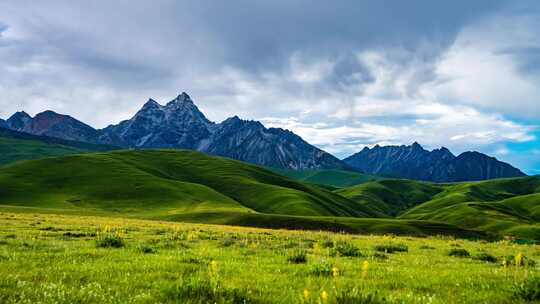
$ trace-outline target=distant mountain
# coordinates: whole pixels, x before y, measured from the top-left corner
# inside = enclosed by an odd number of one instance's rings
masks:
[[[348,167],[337,158],[305,142],[302,138],[287,130],[271,128],[265,128],[260,122],[243,120],[236,116],[228,119],[219,124],[209,121],[193,102],[189,95],[184,92],[164,106],[151,99],[129,120],[124,121],[117,125],[110,126],[103,130],[106,137],[115,137],[123,141],[126,146],[138,148],[186,148],[266,166],[281,168],[297,169],[320,168],[335,168],[344,169]]]
[[[6,122],[7,127],[10,129],[17,131],[24,131],[24,130],[31,122],[32,121],[32,117],[22,110],[21,112],[17,112],[10,117]]]
[[[0,128],[7,128],[7,124],[5,120],[1,119],[0,120]]]
[[[91,144],[91,143],[67,140],[55,137],[51,137],[42,135],[35,135],[28,133],[17,131],[11,129],[5,128],[0,127],[0,138],[8,138],[21,140],[34,141],[38,141],[46,144],[67,146],[83,150],[92,151],[107,151],[118,150],[122,147],[109,145],[99,144]]]
[[[103,130],[107,137],[116,137],[123,141],[124,145],[131,147],[146,148],[184,148],[197,150],[203,140],[209,138],[215,128],[215,124],[209,121],[199,110],[187,94],[183,93],[168,103],[164,107],[151,98],[130,120],[124,121],[117,125],[112,125]]]
[[[56,113],[52,111],[45,111],[33,117],[24,112],[18,112],[13,115],[6,121],[7,127],[13,130],[27,133],[35,135],[40,135],[59,138],[68,140],[84,142],[96,144],[100,144],[99,136],[99,132],[93,128],[69,116]]]
[[[134,148],[175,148],[190,149],[270,167],[293,169],[352,169],[339,159],[311,145],[295,134],[287,130],[264,127],[260,122],[243,120],[235,116],[226,120],[219,124],[209,121],[193,102],[189,95],[184,92],[164,106],[150,98],[132,118],[98,131],[72,117],[48,111],[39,114],[32,118],[24,112],[18,112],[8,119],[7,126],[11,129],[37,135],[46,135],[64,139]]]
[[[217,155],[224,156],[266,166],[278,168],[287,168],[296,170],[318,168],[328,169],[335,168],[345,169],[347,166],[337,158],[311,145],[295,134],[290,131],[277,128],[265,128],[259,121],[251,121],[241,120],[236,116],[226,120],[217,126],[208,141],[203,141],[198,150]]]
[[[431,151],[424,150],[421,145],[416,142],[410,146],[376,146],[371,149],[366,147],[361,151],[343,160],[350,166],[366,173],[385,176],[439,182],[471,181],[505,177],[511,177],[526,176],[520,170],[508,164],[478,152],[465,152],[456,157],[445,147]]]

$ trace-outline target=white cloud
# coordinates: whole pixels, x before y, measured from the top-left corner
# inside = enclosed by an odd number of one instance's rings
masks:
[[[430,87],[436,99],[450,103],[461,103],[480,107],[487,110],[494,111],[517,117],[534,118],[540,118],[540,74],[536,73],[526,73],[523,69],[524,61],[529,60],[529,50],[536,50],[537,54],[532,54],[534,60],[540,56],[540,22],[537,16],[533,18],[526,16],[510,16],[498,15],[489,18],[471,26],[464,28],[457,37],[455,43],[442,57],[436,68],[439,82]]]
[[[472,105],[447,103],[439,100],[437,77],[422,79],[417,76],[429,74],[429,70],[438,71],[437,63],[424,62],[414,58],[403,63],[392,59],[394,54],[403,50],[392,51],[378,50],[358,54],[358,60],[368,68],[374,79],[371,83],[355,83],[345,93],[329,92],[322,96],[311,97],[303,95],[296,95],[295,105],[311,106],[309,113],[283,119],[275,118],[262,119],[269,125],[291,129],[309,141],[329,151],[342,156],[355,152],[366,145],[381,144],[409,144],[417,140],[428,147],[446,146],[458,153],[466,150],[481,149],[502,142],[524,142],[536,139],[532,133],[536,127],[515,122],[495,112],[477,110]],[[272,92],[283,92],[280,82],[274,82]],[[322,128],[313,126],[321,118],[327,127]],[[275,79],[288,79],[287,74],[273,77]],[[294,107],[288,109],[294,112]]]

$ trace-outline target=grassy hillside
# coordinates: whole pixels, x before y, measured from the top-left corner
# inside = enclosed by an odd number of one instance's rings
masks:
[[[329,191],[296,182],[255,166],[224,158],[210,156],[192,151],[166,150],[148,150],[146,151],[120,151],[70,156],[18,163],[0,169],[0,204],[22,206],[68,209],[83,209],[141,216],[151,216],[210,210],[214,211],[255,212],[274,214],[325,216],[376,216],[377,213]]]
[[[302,183],[256,166],[225,158],[209,156],[195,151],[179,150],[127,150],[102,153],[92,153],[20,162],[0,168],[0,205],[3,210],[19,212],[39,212],[112,216],[274,228],[344,231],[363,233],[388,233],[418,235],[442,234],[469,237],[483,236],[487,233],[507,234],[540,240],[540,210],[539,206],[540,178],[532,177],[452,184],[436,184],[404,180],[379,180],[332,191],[313,185]]]
[[[345,187],[382,179],[381,177],[361,173],[353,171],[337,170],[324,169],[302,170],[294,171],[296,170],[291,170],[271,168],[271,170],[277,173],[302,182],[333,187]]]
[[[427,183],[408,180],[389,180],[391,179],[357,185],[337,190],[335,192],[343,196],[356,201],[361,204],[367,206],[372,209],[388,215],[395,216],[406,210],[431,199],[437,194],[443,191],[444,187],[436,184]]]
[[[65,214],[88,214],[191,222],[274,228],[343,231],[363,233],[388,233],[414,235],[431,235],[438,234],[465,237],[484,237],[484,235],[454,226],[430,221],[383,219],[372,218],[384,215],[364,205],[327,190],[297,182],[256,166],[224,158],[210,156],[192,151],[166,150],[148,150],[144,151],[119,151],[78,155],[22,162],[0,168],[0,210],[16,212],[35,212]]]
[[[82,153],[87,152],[84,150],[67,146],[51,144],[47,144],[39,141],[31,140],[25,140],[1,137],[0,138],[0,165],[6,164],[21,160],[27,160],[36,159],[53,156],[58,156]]]
[[[103,145],[95,145],[59,139],[43,136],[36,136],[6,129],[0,127],[0,166],[6,164],[22,160],[28,160],[44,158],[54,156],[59,156],[99,151],[106,151],[116,149],[114,147]]]
[[[435,184],[406,180],[386,180],[368,183],[337,190],[335,192],[379,212],[405,219],[429,220],[451,224],[466,229],[497,233],[503,235],[513,235],[526,238],[540,240],[540,177],[525,177],[521,178],[500,179],[477,182],[470,182],[450,184]]]
[[[410,210],[406,213],[406,216],[419,216],[437,211],[443,208],[461,203],[474,202],[492,202],[501,201],[507,199],[536,193],[540,191],[540,178],[536,177],[525,177],[523,178],[514,178],[500,179],[477,182],[468,182],[445,185],[443,191],[432,197],[429,201]]]

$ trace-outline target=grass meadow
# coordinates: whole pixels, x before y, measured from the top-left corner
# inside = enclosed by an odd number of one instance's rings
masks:
[[[275,230],[126,219],[64,215],[1,212],[0,217],[0,303],[489,303],[527,303],[540,299],[540,269],[536,261],[540,261],[540,247],[534,244],[520,244],[511,240],[492,242],[441,237],[419,237],[359,235],[323,232]]]

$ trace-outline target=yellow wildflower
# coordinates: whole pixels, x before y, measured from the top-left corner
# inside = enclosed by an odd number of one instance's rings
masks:
[[[306,289],[304,289],[303,293],[303,297],[305,302],[308,302],[309,300],[310,295],[308,290]]]
[[[321,299],[323,303],[327,303],[328,299],[328,293],[325,291],[324,290],[321,294]]]
[[[210,270],[214,276],[215,275],[216,275],[218,271],[218,265],[217,261],[213,260],[212,260],[210,264]]]
[[[362,276],[363,280],[367,275],[367,272],[369,267],[369,263],[366,259],[362,264]]]
[[[332,273],[333,277],[338,277],[339,275],[339,269],[337,267],[333,267],[332,269]]]
[[[518,253],[515,257],[514,260],[515,258],[515,265],[517,266],[521,266],[523,262],[523,255],[522,253]]]

